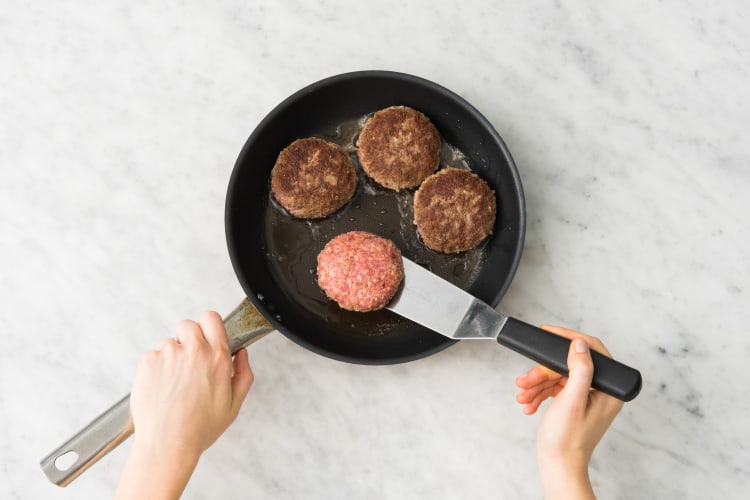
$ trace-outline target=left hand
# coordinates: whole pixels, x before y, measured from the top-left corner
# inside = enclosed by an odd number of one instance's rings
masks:
[[[211,446],[234,420],[253,382],[253,377],[244,348],[236,354],[233,362],[226,333],[221,317],[216,312],[205,312],[198,322],[184,320],[177,326],[176,337],[162,340],[155,350],[147,352],[141,359],[131,393],[130,405],[135,434],[134,443],[115,495],[115,499],[175,499],[180,497],[202,453]]]
[[[236,417],[253,381],[253,375],[248,363],[247,352],[243,349],[232,359],[227,336],[220,316],[214,312],[205,312],[197,323],[187,320],[178,323],[175,338],[164,339],[154,351],[149,351],[142,357],[132,390],[131,403],[136,446],[166,450],[197,456],[211,446]]]

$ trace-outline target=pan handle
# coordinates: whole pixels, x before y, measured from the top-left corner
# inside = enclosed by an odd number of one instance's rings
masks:
[[[51,482],[62,487],[66,486],[91,466],[129,437],[134,431],[129,405],[130,393],[91,422],[75,435],[40,461],[41,468]],[[273,328],[254,307],[246,297],[240,305],[223,320],[229,338],[230,348],[233,354],[269,333]]]
[[[499,343],[565,376],[568,375],[567,359],[570,344],[570,340],[521,321],[514,318],[508,318],[497,339]],[[591,349],[594,368],[592,387],[617,398],[623,401],[630,401],[638,395],[642,386],[642,379],[639,371]]]
[[[75,435],[40,461],[41,468],[50,481],[60,486],[66,486],[92,465],[128,438],[133,432],[133,426],[129,408],[130,393],[96,418]]]

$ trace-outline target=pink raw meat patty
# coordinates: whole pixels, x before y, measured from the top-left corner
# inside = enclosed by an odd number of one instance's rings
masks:
[[[362,312],[372,311],[384,308],[397,291],[404,276],[402,257],[398,247],[390,240],[368,232],[353,231],[336,236],[328,242],[318,256],[317,261],[318,284],[328,296],[339,304],[343,309]]]

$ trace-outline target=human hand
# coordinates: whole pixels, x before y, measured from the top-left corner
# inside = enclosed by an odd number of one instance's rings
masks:
[[[131,408],[137,445],[159,448],[198,456],[215,442],[236,417],[253,381],[245,350],[241,350],[232,362],[227,336],[221,319],[216,312],[205,312],[197,323],[187,320],[178,323],[175,337],[162,340],[154,351],[150,351],[142,357],[134,383],[131,398]]]
[[[132,419],[135,431],[134,445],[119,486],[116,498],[143,498],[142,494],[148,492],[148,498],[177,498],[185,486],[201,454],[216,441],[236,417],[253,381],[253,375],[244,349],[237,353],[233,362],[223,322],[216,312],[205,312],[197,323],[185,320],[177,324],[176,337],[162,340],[155,350],[148,352],[142,356],[132,389],[130,403]]]
[[[535,367],[516,379],[516,384],[521,390],[515,399],[524,406],[524,412],[528,415],[535,413],[543,401],[550,397],[555,398],[541,419],[537,437],[537,449],[542,480],[549,498],[564,498],[560,494],[578,492],[570,498],[593,497],[588,478],[588,466],[593,450],[623,406],[622,401],[590,388],[594,370],[589,349],[590,347],[606,355],[612,357],[600,340],[569,329],[544,325],[543,329],[572,340],[568,355],[569,377],[564,377],[542,366]]]

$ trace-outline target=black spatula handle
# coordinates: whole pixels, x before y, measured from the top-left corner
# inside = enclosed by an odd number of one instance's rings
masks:
[[[497,339],[499,343],[565,376],[568,376],[567,358],[570,345],[570,340],[513,318],[508,318]],[[591,349],[591,353],[594,366],[594,373],[592,387],[624,401],[629,401],[636,397],[640,391],[642,384],[642,379],[639,371]]]

